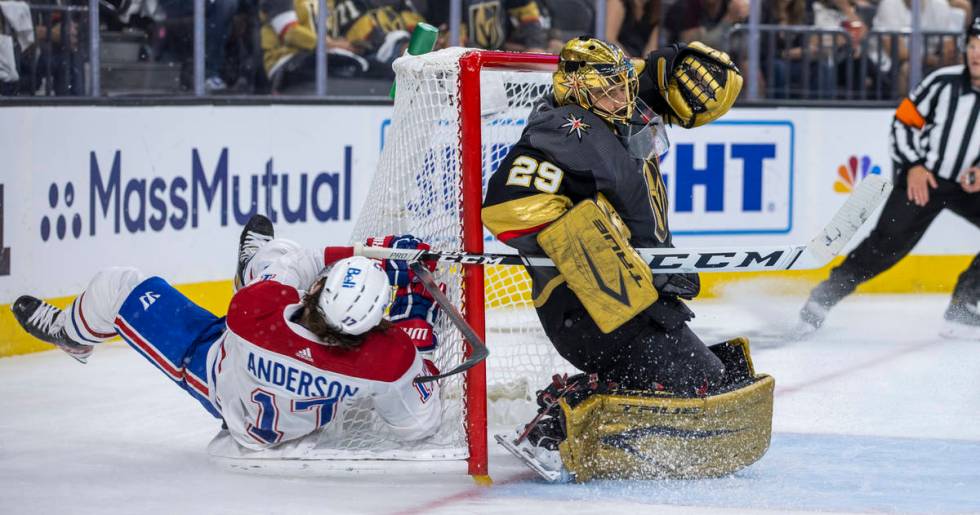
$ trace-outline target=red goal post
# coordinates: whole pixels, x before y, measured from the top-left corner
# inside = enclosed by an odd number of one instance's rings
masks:
[[[407,56],[395,61],[397,91],[390,123],[382,134],[383,150],[366,201],[358,216],[351,242],[363,242],[366,237],[390,234],[413,234],[441,251],[483,252],[485,235],[480,215],[484,183],[519,136],[534,105],[551,92],[551,73],[557,65],[557,56],[450,48],[419,56]],[[468,459],[467,471],[474,476],[487,476],[488,394],[495,400],[491,415],[496,419],[500,400],[530,409],[533,392],[541,386],[565,365],[544,336],[530,300],[530,281],[522,267],[487,267],[467,265],[446,265],[436,270],[436,279],[446,285],[447,296],[457,305],[478,335],[486,341],[491,354],[486,362],[469,370],[465,377],[455,376],[439,381],[443,411],[441,432],[425,442],[401,445],[391,451],[379,454],[375,450],[391,443],[367,434],[352,445],[383,459],[434,460]],[[445,317],[438,318],[435,330],[440,342],[434,359],[441,370],[448,370],[463,360],[468,349],[459,333]],[[514,428],[523,415],[496,421]],[[367,427],[377,429],[381,424],[367,423]]]
[[[483,254],[484,250],[481,211],[483,196],[483,154],[481,112],[481,72],[485,69],[498,69],[552,71],[557,67],[558,56],[546,54],[532,54],[492,51],[473,51],[460,58],[460,134],[462,159],[463,217],[464,251]],[[466,378],[467,390],[467,434],[470,454],[469,461],[469,474],[475,476],[488,475],[486,363],[482,363],[469,371]],[[484,270],[482,265],[464,265],[465,306],[485,306]],[[466,309],[465,316],[467,320],[481,338],[486,339],[484,309]]]

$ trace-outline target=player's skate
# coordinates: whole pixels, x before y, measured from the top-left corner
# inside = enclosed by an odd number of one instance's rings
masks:
[[[956,339],[965,339],[980,340],[980,314],[977,304],[971,304],[954,302],[949,305],[944,315],[945,323],[940,333],[941,336]]]
[[[64,311],[37,298],[25,295],[18,298],[14,303],[11,309],[16,319],[25,330],[34,337],[58,347],[77,360],[84,364],[93,351],[94,346],[76,342],[70,339],[65,329],[66,316]]]
[[[245,271],[249,262],[259,249],[261,247],[274,239],[274,230],[272,222],[266,217],[260,214],[257,214],[252,216],[244,227],[240,237],[239,249],[237,266],[234,281],[236,291],[242,288],[245,283]]]
[[[813,300],[809,300],[800,311],[799,320],[789,337],[793,340],[800,340],[808,337],[819,329],[822,325],[829,311],[826,307]]]

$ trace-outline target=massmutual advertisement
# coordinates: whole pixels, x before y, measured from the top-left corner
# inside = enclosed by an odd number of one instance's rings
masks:
[[[4,137],[0,145],[5,164],[0,180],[3,195],[2,244],[6,274],[0,277],[0,304],[10,303],[18,294],[29,291],[42,296],[60,296],[78,291],[102,266],[133,265],[178,284],[229,279],[234,271],[240,229],[256,211],[272,217],[280,234],[310,246],[345,244],[366,194],[380,150],[379,130],[387,110],[364,107],[335,107],[325,110],[312,107],[274,107],[196,107],[110,108],[79,107],[3,109],[0,124]]]

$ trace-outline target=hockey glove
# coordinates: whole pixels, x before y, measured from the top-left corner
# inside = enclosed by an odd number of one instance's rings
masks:
[[[655,322],[669,331],[674,330],[692,319],[694,314],[680,299],[691,300],[700,292],[700,279],[698,273],[688,273],[686,274],[659,274],[654,276],[653,282],[660,295],[659,301],[646,310],[646,314]]]
[[[425,320],[419,318],[401,319],[393,324],[403,331],[412,341],[418,351],[424,353],[428,353],[434,351],[436,347],[436,338],[432,326]]]
[[[660,294],[678,297],[687,300],[691,300],[699,294],[700,290],[700,281],[699,274],[695,273],[686,273],[684,274],[660,274],[654,276],[654,285]]]
[[[384,267],[390,282],[396,289],[395,298],[389,310],[388,319],[403,329],[412,338],[419,350],[427,351],[435,348],[438,342],[431,328],[437,320],[438,307],[433,298],[410,269],[407,262],[400,260],[384,260]],[[410,235],[388,236],[382,238],[369,238],[365,244],[371,246],[380,246],[392,248],[415,249],[430,249],[429,245]],[[434,271],[436,263],[432,262],[426,264],[430,270]]]

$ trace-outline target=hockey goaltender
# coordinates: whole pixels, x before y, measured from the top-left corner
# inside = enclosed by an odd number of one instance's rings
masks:
[[[694,315],[682,302],[697,295],[701,286],[697,274],[653,274],[633,248],[673,246],[667,218],[666,190],[658,162],[667,148],[664,122],[692,129],[724,115],[738,96],[743,79],[728,55],[699,43],[670,46],[632,62],[617,46],[584,36],[565,43],[553,78],[554,94],[535,108],[521,137],[490,179],[482,211],[483,224],[501,241],[526,254],[547,254],[556,264],[555,268],[529,267],[534,304],[544,329],[557,351],[584,374],[572,377],[558,377],[538,394],[539,414],[513,436],[497,435],[496,440],[550,482],[602,478],[711,477],[738,471],[760,459],[770,444],[774,379],[754,372],[746,339],[739,338],[707,347],[686,324]]]

